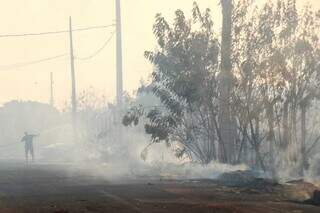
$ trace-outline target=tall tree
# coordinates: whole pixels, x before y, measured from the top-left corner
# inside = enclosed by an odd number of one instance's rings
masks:
[[[235,163],[235,150],[236,128],[234,116],[232,115],[230,103],[230,99],[233,87],[233,79],[231,58],[232,26],[232,13],[233,7],[232,0],[221,0],[222,11],[223,19],[222,27],[221,50],[221,71],[219,77],[219,91],[220,99],[219,108],[220,106],[219,115],[219,124],[221,135],[221,140],[219,148],[219,158],[221,162],[228,163]]]
[[[219,136],[216,105],[217,101],[217,74],[219,71],[219,56],[220,52],[219,43],[213,31],[213,23],[211,19],[211,13],[209,9],[202,12],[196,3],[194,3],[191,19],[187,19],[181,10],[176,11],[173,25],[170,25],[160,13],[156,17],[156,21],[153,28],[158,44],[157,50],[152,52],[150,51],[145,52],[146,58],[153,64],[155,68],[152,74],[152,82],[150,86],[154,95],[159,98],[162,106],[156,106],[145,114],[148,121],[145,126],[146,132],[151,135],[153,143],[164,142],[176,148],[178,157],[186,156],[192,160],[205,164],[217,159],[217,153],[216,146]],[[123,123],[128,125],[135,121],[135,114],[141,115],[141,110],[134,110],[124,117]]]

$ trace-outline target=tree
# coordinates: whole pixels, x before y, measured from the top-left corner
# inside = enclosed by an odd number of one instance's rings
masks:
[[[311,101],[317,98],[317,93],[319,82],[317,61],[319,48],[318,41],[319,23],[318,16],[307,6],[302,13],[298,13],[295,0],[279,1],[275,4],[271,2],[266,4],[261,11],[254,9],[250,11],[250,1],[242,0],[236,6],[233,16],[234,29],[232,59],[235,67],[236,83],[234,103],[242,138],[246,137],[254,151],[257,158],[254,163],[260,162],[260,169],[265,163],[274,175],[276,168],[290,169],[294,174],[298,170],[302,173],[302,165],[306,166],[306,140],[307,136],[306,125],[307,118],[306,113]],[[301,132],[297,128],[299,107],[301,111]],[[278,132],[274,132],[277,125]]]
[[[154,66],[152,81],[148,88],[160,99],[161,104],[149,110],[142,108],[133,108],[124,120],[126,124],[138,123],[137,116],[147,117],[145,128],[155,142],[165,142],[171,145],[177,144],[177,156],[187,156],[196,161],[206,164],[215,159],[225,163],[244,163],[255,169],[268,172],[274,177],[286,175],[296,176],[301,175],[308,167],[308,162],[316,155],[314,149],[320,140],[319,132],[313,135],[309,129],[311,115],[319,99],[320,75],[320,48],[319,44],[320,12],[313,11],[308,5],[301,12],[297,9],[295,0],[268,2],[260,9],[254,6],[250,0],[222,0],[223,24],[221,46],[212,29],[212,22],[209,10],[201,13],[198,6],[194,4],[192,19],[186,19],[182,11],[177,10],[175,20],[172,26],[160,15],[156,16],[154,31],[158,44],[156,51],[146,52],[146,56]]]
[[[214,35],[210,11],[209,9],[202,13],[196,3],[194,3],[193,12],[193,18],[187,19],[181,10],[176,10],[174,22],[172,26],[159,14],[156,17],[156,21],[153,28],[158,44],[157,51],[152,52],[148,50],[145,54],[146,58],[153,64],[155,68],[152,75],[152,82],[150,86],[153,92],[160,100],[162,106],[156,106],[152,109],[145,112],[148,122],[145,126],[146,132],[151,135],[153,142],[165,142],[169,144],[174,145],[178,156],[186,156],[195,161],[206,164],[217,158],[217,139],[219,136],[218,131],[216,97],[217,99],[217,75],[219,66],[218,59],[220,53],[218,40]],[[134,122],[132,110],[130,116],[125,116],[126,123],[129,124],[130,120]]]
[[[233,9],[232,0],[221,0],[222,11],[223,21],[222,25],[221,50],[221,71],[219,75],[219,96],[220,100],[219,107],[219,126],[221,134],[221,140],[219,148],[220,160],[225,163],[235,163],[235,151],[236,129],[235,119],[233,114],[231,113],[230,100],[231,95],[233,91],[233,80],[231,57],[232,33],[232,11]]]

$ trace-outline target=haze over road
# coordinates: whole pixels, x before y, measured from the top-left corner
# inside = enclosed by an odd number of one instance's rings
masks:
[[[133,176],[129,179],[123,178],[117,181],[112,181],[105,177],[92,176],[88,171],[66,164],[35,164],[27,166],[22,162],[0,162],[0,212],[8,212],[12,213],[21,212],[50,212],[56,213],[87,212],[114,212],[118,213],[125,212],[211,212],[283,212],[319,212],[319,208],[311,206],[291,203],[272,194],[264,193],[252,193],[243,191],[241,194],[237,193],[237,188],[224,187],[215,184],[214,181],[205,180],[199,181],[193,180],[156,180],[140,179],[138,182]]]

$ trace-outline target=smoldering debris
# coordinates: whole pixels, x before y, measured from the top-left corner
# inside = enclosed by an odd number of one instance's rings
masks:
[[[238,170],[239,171],[235,171],[221,174],[217,178],[217,182],[220,184],[227,186],[245,188],[253,189],[265,192],[271,192],[275,190],[280,185],[277,181],[270,179],[261,177],[260,178],[258,174],[253,171],[246,170],[242,171]]]
[[[316,190],[313,192],[313,196],[309,199],[308,198],[305,202],[304,200],[304,203],[314,205],[320,206],[320,190]]]

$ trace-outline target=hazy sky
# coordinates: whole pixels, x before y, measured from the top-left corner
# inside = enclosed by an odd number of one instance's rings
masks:
[[[69,53],[69,41],[68,34],[51,35],[30,37],[0,38],[0,104],[13,99],[28,100],[35,100],[48,103],[50,91],[50,71],[54,76],[54,92],[55,102],[60,106],[70,98],[70,65],[68,57],[19,68],[6,69],[8,65],[33,61],[62,54]],[[114,0],[11,0],[2,2],[0,17],[0,34],[8,34],[64,30],[68,29],[68,17],[72,16],[74,28],[101,25],[106,25],[114,23]],[[149,63],[144,59],[143,54],[145,50],[152,50],[155,45],[152,29],[155,14],[159,12],[170,19],[177,8],[190,12],[193,0],[122,0],[124,69],[124,89],[131,92],[139,86],[140,79],[147,79],[152,69]],[[98,56],[86,61],[75,61],[77,88],[78,92],[92,87],[100,95],[105,95],[111,102],[114,98],[115,92],[115,39],[113,38],[107,47]],[[75,56],[84,57],[90,55],[100,48],[114,30],[112,27],[107,29],[100,29],[83,32],[75,32],[74,37]],[[201,8],[211,7],[216,24],[220,25],[220,8],[217,0],[197,0]],[[310,0],[316,8],[320,10],[320,0]],[[258,4],[266,0],[256,0]],[[307,1],[297,0],[300,4]]]

